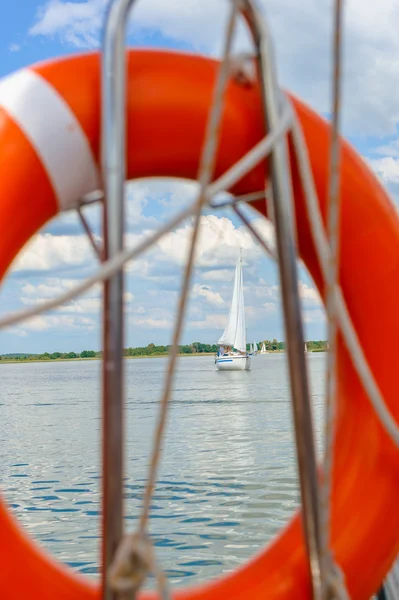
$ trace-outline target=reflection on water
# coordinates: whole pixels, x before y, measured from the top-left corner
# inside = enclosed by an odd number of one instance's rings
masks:
[[[248,559],[285,524],[299,501],[286,368],[284,354],[254,357],[251,372],[219,372],[214,368],[213,357],[183,358],[180,362],[170,413],[159,478],[151,508],[151,529],[158,555],[174,584],[203,580],[231,570]],[[19,519],[32,535],[58,558],[83,573],[98,574],[100,504],[99,500],[100,478],[100,362],[86,362],[1,365],[0,417],[1,421],[0,484]],[[127,449],[125,493],[127,527],[132,529],[139,514],[157,406],[166,359],[144,359],[126,361]],[[312,383],[316,422],[320,426],[325,355],[308,353],[307,357]]]

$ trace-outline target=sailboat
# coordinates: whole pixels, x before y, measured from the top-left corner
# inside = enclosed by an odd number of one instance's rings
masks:
[[[267,352],[265,344],[263,341],[262,344],[260,354],[268,354],[268,350]]]
[[[219,352],[215,359],[215,363],[218,370],[224,371],[239,370],[250,370],[251,364],[251,356],[246,352],[246,343],[245,311],[243,289],[242,260],[242,253],[240,248],[240,255],[236,266],[232,301],[227,325],[221,337],[218,342],[219,348]]]
[[[250,354],[254,356],[255,355],[259,352],[258,351],[257,343],[254,341],[252,345],[252,348],[250,350]]]
[[[305,341],[304,348],[304,352],[307,353],[308,351],[307,344]]]

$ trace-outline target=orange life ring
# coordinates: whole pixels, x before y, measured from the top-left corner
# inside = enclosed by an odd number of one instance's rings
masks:
[[[49,219],[73,204],[81,195],[98,185],[100,122],[100,74],[98,53],[45,63],[19,72],[0,82],[0,274],[1,278],[24,243]],[[333,502],[333,551],[344,572],[352,599],[366,599],[376,590],[399,550],[399,458],[390,440],[381,427],[363,391],[342,341],[339,348],[338,383],[338,430],[335,457]],[[396,305],[399,294],[399,226],[396,212],[380,184],[353,150],[344,143],[342,155],[342,193],[340,282],[356,329],[373,372],[395,418],[399,420],[396,361],[399,335],[399,312]],[[134,51],[129,53],[127,170],[129,178],[157,175],[191,178],[196,177],[217,63],[209,59],[166,52]],[[182,600],[263,599],[273,600],[310,598],[310,586],[300,519],[297,515],[278,538],[244,567],[222,579],[173,594]],[[99,598],[99,588],[50,559],[29,540],[12,519],[3,501],[0,505],[0,593],[3,600],[86,600]],[[220,174],[263,137],[258,89],[229,83],[216,174]],[[291,99],[302,126],[308,147],[321,208],[325,216],[329,125],[296,99]],[[310,232],[295,160],[291,155],[300,253],[322,293],[323,283]],[[246,193],[262,189],[264,173],[260,166],[239,183],[235,192]],[[154,598],[153,594],[143,593],[142,598]],[[264,203],[258,203],[258,209],[264,213]],[[383,340],[383,354],[378,340]]]

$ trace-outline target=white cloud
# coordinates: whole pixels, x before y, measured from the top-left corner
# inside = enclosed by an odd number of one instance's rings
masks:
[[[195,320],[189,320],[187,326],[194,329],[215,330],[215,339],[219,337],[218,332],[223,331],[227,323],[227,315],[223,314],[207,314],[203,319]]]
[[[48,36],[58,36],[65,42],[78,47],[94,47],[98,45],[99,41],[99,33],[102,26],[104,12],[106,5],[106,0],[90,0],[82,2],[76,2],[57,0],[51,0],[40,7],[37,13],[35,22],[28,32],[33,36],[39,35]]]
[[[98,313],[102,305],[102,302],[100,298],[81,298],[76,300],[72,300],[69,304],[65,305],[61,305],[59,311],[65,313],[85,313],[83,314],[92,313]]]
[[[196,181],[184,180],[178,179],[180,180],[167,179],[162,181],[161,185],[158,189],[153,187],[159,193],[158,204],[168,209],[173,209],[182,208],[195,199],[199,190],[199,186]]]
[[[277,306],[275,303],[271,302],[266,302],[262,304],[262,305],[265,309],[267,313],[273,313],[277,311]]]
[[[27,337],[28,335],[28,333],[23,329],[19,327],[11,327],[7,329],[7,333],[12,334],[10,335],[15,335],[19,337]]]
[[[192,289],[191,298],[197,298],[201,297],[205,298],[208,303],[212,305],[219,306],[223,306],[226,304],[219,292],[212,291],[210,287],[203,285],[195,284]]]
[[[10,44],[8,48],[10,52],[18,52],[21,48],[21,46],[19,44],[13,43],[11,44]]]
[[[200,230],[196,253],[196,258],[198,266],[211,267],[223,265],[234,265],[238,257],[239,248],[242,247],[244,261],[250,261],[260,256],[261,252],[259,248],[255,243],[251,233],[244,227],[237,228],[229,218],[212,215],[201,216]],[[175,264],[184,265],[187,256],[192,232],[192,224],[186,224],[165,236],[158,243],[158,247],[162,251],[164,260],[173,260]]]
[[[344,6],[344,89],[343,98],[345,122],[348,130],[377,135],[395,133],[399,115],[399,107],[391,83],[399,79],[399,62],[393,58],[399,54],[399,41],[396,24],[399,16],[399,6],[395,0],[365,3],[361,0],[352,0]],[[330,111],[332,27],[333,15],[331,1],[262,0],[261,5],[267,12],[275,44],[281,83],[325,114]],[[143,30],[159,30],[167,37],[190,43],[197,49],[211,54],[220,49],[228,3],[205,0],[199,3],[195,0],[159,2],[155,0],[145,0],[138,3],[132,12],[132,23]],[[66,43],[80,47],[98,46],[106,0],[89,0],[81,2],[51,0],[42,5],[30,30],[31,35],[57,36]],[[247,37],[241,28],[236,45],[245,47]]]
[[[201,276],[203,280],[208,281],[224,282],[228,282],[233,281],[234,275],[234,271],[231,269],[220,269],[216,270],[208,270],[203,272]]]
[[[165,329],[169,330],[173,323],[172,319],[165,319],[149,317],[135,317],[129,320],[130,324],[146,329]]]
[[[305,323],[310,324],[324,324],[326,320],[325,312],[321,309],[315,309],[317,310],[313,310],[303,311],[303,319]]]
[[[30,299],[35,302],[54,297],[59,294],[74,287],[78,282],[78,280],[71,279],[51,278],[46,278],[45,283],[35,284],[35,285],[28,282],[22,284],[21,291],[26,300],[25,304],[34,303],[29,300]],[[90,293],[93,293],[92,289]]]
[[[128,319],[128,324],[138,328],[149,329],[165,329],[170,330],[174,322],[174,314],[170,311],[161,307],[150,308],[147,306],[137,305],[132,307],[132,311]]]
[[[269,285],[268,286],[266,282],[262,282],[253,288],[252,293],[256,298],[263,299],[267,298],[276,302],[280,300],[280,285]]]
[[[226,326],[228,317],[227,311],[223,313],[209,313],[198,319],[189,319],[187,326],[188,327],[196,329],[213,330],[215,331],[215,339],[218,338]],[[265,303],[262,305],[255,306],[247,304],[245,310],[247,325],[247,329],[256,325],[258,331],[263,319],[277,312],[277,305],[273,303]],[[192,316],[192,311],[190,311]]]
[[[28,330],[37,332],[42,331],[47,331],[51,329],[56,329],[60,331],[68,331],[71,329],[77,329],[85,331],[93,331],[96,325],[95,321],[87,317],[81,317],[62,315],[38,315],[27,320],[22,326],[23,330]]]
[[[132,12],[132,21],[140,27],[147,28],[160,28],[165,35],[184,41],[191,38],[194,45],[208,46],[214,43],[215,23],[220,27],[221,18],[225,15],[226,10],[222,3],[213,3],[207,0],[200,5],[192,0],[182,3],[178,0],[173,0],[167,3],[159,3],[154,0],[150,1],[137,3]],[[78,47],[96,47],[99,43],[107,0],[87,0],[79,3],[59,0],[50,0],[39,8],[35,21],[29,31],[30,35],[56,36],[65,42]],[[198,25],[203,25],[205,16],[209,27],[199,31]],[[205,35],[208,29],[210,34]]]
[[[263,217],[258,217],[251,220],[251,224],[252,226],[266,245],[269,251],[271,256],[275,256],[277,251],[276,249],[275,230],[273,223],[269,220]],[[262,247],[261,252],[265,253]]]
[[[299,294],[302,300],[303,300],[304,306],[317,306],[322,305],[322,300],[318,291],[315,287],[312,287],[305,283],[299,280]]]
[[[395,184],[399,183],[399,158],[394,158],[390,156],[388,156],[378,159],[370,159],[369,163],[374,171],[384,184]]]
[[[186,328],[212,330],[216,337],[226,324],[229,303],[231,298],[231,284],[240,246],[243,248],[245,289],[249,329],[257,327],[261,319],[273,321],[278,308],[278,286],[268,285],[266,276],[262,282],[259,276],[266,263],[261,261],[264,252],[244,226],[238,226],[229,218],[219,213],[214,215],[206,215],[201,218],[201,229],[197,255],[199,268],[196,270]],[[128,324],[141,331],[142,340],[153,330],[161,330],[158,339],[170,332],[173,325],[176,307],[176,295],[182,279],[178,269],[185,261],[192,229],[192,221],[183,224],[167,235],[146,255],[130,263],[126,270],[136,297],[127,291],[125,297]],[[28,246],[13,266],[15,271],[31,271],[28,282],[20,277],[12,278],[16,300],[27,306],[38,304],[72,288],[87,274],[88,267],[95,268],[97,262],[85,235],[56,235],[41,232]],[[126,246],[135,246],[156,227],[165,221],[166,215],[158,215],[163,205],[168,212],[188,200],[195,192],[196,184],[169,182],[161,196],[163,183],[158,181],[155,187],[142,181],[128,186],[129,205],[126,216],[130,226],[126,238]],[[37,316],[14,331],[15,335],[44,332],[66,334],[72,330],[86,332],[98,331],[101,300],[101,286],[97,285],[83,296],[65,304],[49,315]],[[274,230],[272,224],[261,217],[251,215],[251,222],[270,244],[274,245]],[[158,219],[144,215],[151,202],[154,202],[155,209]],[[303,291],[309,303],[314,300],[311,290],[304,286]]]
[[[126,219],[128,226],[133,229],[156,226],[157,222],[156,218],[152,216],[145,216],[143,212],[148,203],[151,192],[150,187],[145,185],[141,182],[129,182],[126,186]]]
[[[97,261],[86,235],[54,235],[50,233],[39,233],[25,246],[14,262],[12,270],[16,272],[27,271],[49,271],[70,267],[77,268],[97,265]],[[234,265],[238,256],[238,249],[242,246],[244,260],[249,262],[261,256],[262,251],[244,226],[236,227],[230,219],[224,216],[206,215],[201,218],[200,232],[196,256],[200,267],[221,267],[227,265]],[[126,271],[150,279],[153,266],[168,262],[180,266],[184,264],[187,256],[192,230],[192,222],[187,222],[162,238],[153,249],[126,265]],[[149,196],[156,203],[151,187],[136,185],[128,189],[127,221],[139,231],[130,231],[125,234],[125,246],[133,247],[143,241],[153,230],[156,226],[160,226],[163,221],[143,215],[143,210],[149,201]],[[257,230],[271,243],[273,239],[273,226],[263,218],[257,218],[252,221]],[[189,193],[190,186],[185,184],[179,198],[187,200],[185,193]],[[232,277],[224,270],[220,270],[220,277],[227,281]],[[204,278],[212,279],[216,274],[204,274]],[[96,241],[101,242],[99,235],[95,235]]]
[[[255,286],[252,292],[254,296],[260,299],[269,298],[267,302],[278,303],[281,301],[280,294],[280,285],[275,284],[273,285],[267,285],[265,281],[259,285]],[[322,304],[322,300],[317,289],[300,280],[298,283],[299,293],[300,298],[304,301],[304,306],[318,306]]]
[[[259,315],[259,311],[258,307],[255,307],[250,305],[246,305],[245,308],[245,313],[247,320],[248,318],[250,319]]]
[[[48,232],[35,236],[14,263],[14,271],[32,271],[47,274],[46,278],[39,283],[24,282],[20,289],[19,300],[26,305],[34,305],[65,292],[75,286],[81,279],[58,276],[47,276],[51,273],[59,274],[62,267],[69,268],[65,272],[69,275],[72,268],[78,278],[84,266],[86,276],[87,265],[95,266],[96,262],[86,236],[82,235],[53,235]],[[202,217],[200,240],[198,246],[198,252],[201,276],[206,280],[214,280],[216,284],[233,279],[234,269],[219,269],[218,267],[228,265],[233,267],[237,259],[239,246],[244,248],[244,261],[250,262],[260,257],[260,252],[251,235],[242,227],[235,227],[231,220],[225,217],[210,215]],[[169,280],[169,284],[178,287],[176,279],[176,268],[185,262],[188,244],[192,230],[191,224],[187,223],[163,238],[147,255],[129,263],[126,269],[129,276],[162,284]],[[82,298],[77,298],[58,309],[64,313],[83,313],[97,312],[99,308],[100,286],[95,286]],[[205,298],[208,303],[218,306],[225,305],[221,293],[208,285],[197,283],[193,289],[193,296]],[[145,204],[150,193],[147,188],[136,189],[137,218],[141,218],[142,208]],[[126,245],[135,246],[150,233],[149,229],[144,229],[139,232],[126,233]],[[210,267],[209,276],[206,270]]]
[[[399,139],[394,139],[384,144],[380,145],[373,149],[373,154],[392,157],[399,158]]]
[[[26,305],[39,305],[49,299],[54,298],[77,285],[79,280],[54,278],[48,278],[45,282],[35,285],[28,283],[24,283],[21,287],[21,295],[19,298],[22,303]],[[99,313],[102,305],[102,289],[100,283],[89,289],[84,296],[75,298],[66,304],[62,304],[56,309],[59,314],[69,313],[90,315]],[[131,304],[134,299],[134,295],[131,292],[125,291],[124,296],[125,307]],[[46,321],[49,329],[52,322],[56,327],[59,324],[54,320]],[[39,318],[37,322],[42,323]]]
[[[82,235],[78,236],[54,236],[49,233],[38,234],[31,239],[18,256],[15,261],[12,268],[13,271],[45,271],[58,268],[62,266],[77,266],[89,262],[93,257],[93,252],[86,237]]]

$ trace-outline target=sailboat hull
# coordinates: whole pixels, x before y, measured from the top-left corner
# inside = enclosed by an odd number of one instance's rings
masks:
[[[234,356],[223,356],[215,358],[215,363],[218,370],[223,371],[235,371],[250,370],[251,366],[251,358],[248,356]]]

